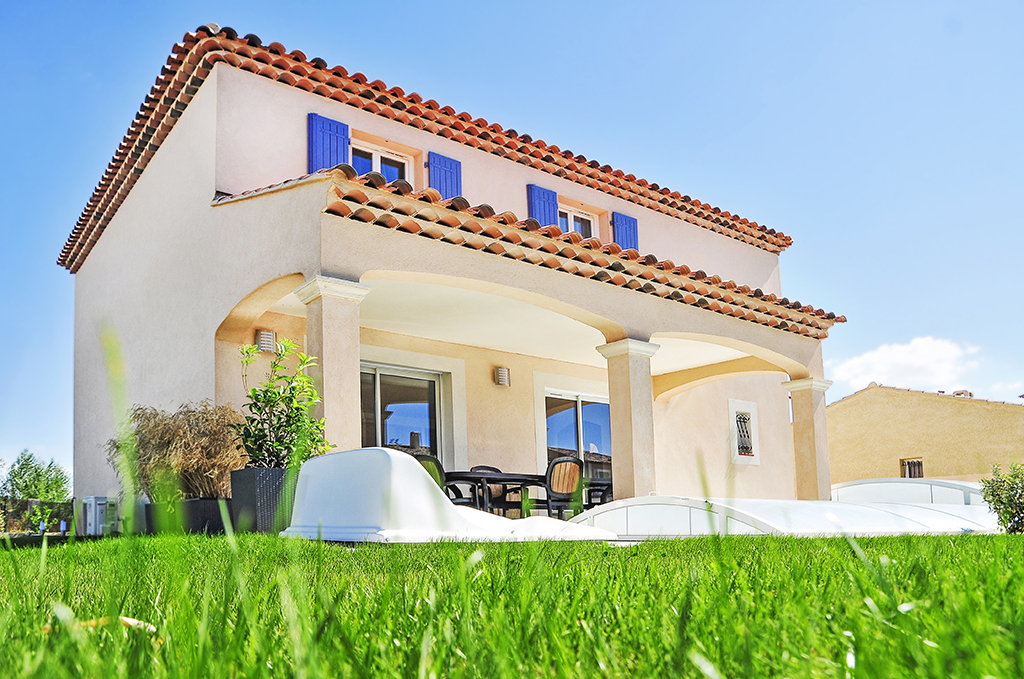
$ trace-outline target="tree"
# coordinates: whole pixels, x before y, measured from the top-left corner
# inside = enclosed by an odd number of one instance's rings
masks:
[[[25,449],[11,466],[3,485],[3,494],[15,499],[35,499],[47,502],[67,502],[70,498],[70,478],[66,470],[52,460],[47,464]]]

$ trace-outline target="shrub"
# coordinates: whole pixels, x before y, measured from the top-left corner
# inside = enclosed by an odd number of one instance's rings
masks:
[[[34,499],[50,502],[66,502],[70,496],[70,478],[66,470],[51,459],[50,463],[45,463],[26,449],[21,452],[16,460],[11,466],[6,478],[0,487],[1,493],[15,499]]]
[[[296,468],[311,457],[325,453],[333,447],[324,437],[324,418],[314,418],[310,412],[321,401],[311,378],[305,374],[305,370],[316,365],[316,358],[297,351],[297,345],[286,337],[279,341],[265,381],[248,391],[249,402],[244,405],[244,422],[232,426],[239,439],[238,447],[248,459],[246,467]],[[247,386],[247,367],[253,363],[258,350],[254,344],[240,347],[243,385]],[[294,355],[298,359],[295,368],[289,373],[284,363]]]
[[[107,442],[108,461],[121,474],[134,474],[134,486],[139,489],[153,502],[167,502],[180,499],[230,497],[230,471],[243,467],[243,460],[235,445],[235,436],[232,426],[241,422],[241,416],[228,406],[216,406],[205,400],[197,404],[183,403],[174,414],[136,404],[129,413],[130,440],[114,438]],[[134,465],[122,464],[133,446],[135,450]]]
[[[983,498],[997,515],[999,524],[1009,533],[1024,533],[1024,466],[1017,464],[1011,464],[1008,473],[1002,474],[998,465],[993,466],[992,479],[981,479]]]

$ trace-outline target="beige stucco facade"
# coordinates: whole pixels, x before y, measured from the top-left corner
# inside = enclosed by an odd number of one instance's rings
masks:
[[[343,121],[358,135],[405,149],[414,159],[432,151],[462,161],[463,193],[470,202],[526,215],[526,184],[541,183],[571,200],[606,211],[624,210],[637,217],[641,250],[781,295],[777,255],[620,198],[219,62],[199,88],[75,274],[75,495],[114,494],[119,485],[101,450],[115,430],[109,371],[100,342],[104,328],[116,338],[123,353],[128,401],[167,409],[204,398],[240,407],[245,398],[237,352],[260,327],[293,339],[320,359],[315,377],[321,389],[328,438],[342,449],[359,447],[360,366],[392,366],[438,376],[438,453],[446,468],[488,464],[510,471],[542,472],[547,462],[544,396],[555,389],[609,402],[615,496],[645,494],[733,494],[746,497],[828,498],[828,447],[823,415],[821,339],[740,318],[629,287],[551,268],[571,255],[553,251],[550,266],[384,226],[423,204],[356,181],[339,170],[302,177],[306,171],[306,115],[312,112]],[[735,462],[733,416],[736,402],[757,415],[757,463]],[[430,228],[445,229],[464,217],[454,206],[432,205]],[[493,378],[496,365],[510,368],[511,385],[499,387]],[[269,359],[264,355],[249,370],[250,386],[263,373]],[[793,410],[786,385],[811,380],[818,388],[793,391]],[[413,189],[426,189],[424,172],[413,170]],[[559,243],[545,234],[527,235],[542,243]],[[330,207],[341,204],[359,211],[343,215]]]
[[[827,407],[832,483],[839,483],[868,478],[900,477],[902,460],[921,460],[926,478],[975,481],[990,474],[994,464],[1005,470],[1012,464],[1024,464],[1024,406],[976,399],[948,394],[930,393],[873,385]]]

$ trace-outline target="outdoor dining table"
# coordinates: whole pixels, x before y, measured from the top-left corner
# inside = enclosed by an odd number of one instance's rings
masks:
[[[460,471],[456,470],[445,473],[447,483],[461,481],[471,483],[482,489],[492,484],[514,488],[519,487],[521,494],[524,487],[529,486],[545,487],[546,476],[542,474],[536,474],[512,472],[474,471]],[[610,488],[612,484],[611,479],[597,478],[585,478],[584,481],[589,489],[603,489]],[[491,512],[489,487],[488,490],[480,494],[483,506],[479,508],[487,512]]]

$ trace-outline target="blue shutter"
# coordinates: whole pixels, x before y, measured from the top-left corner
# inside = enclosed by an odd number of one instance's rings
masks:
[[[308,172],[312,173],[325,168],[330,168],[349,161],[349,129],[346,124],[323,117],[313,113],[308,113]]]
[[[612,225],[614,241],[623,249],[638,249],[638,242],[637,219],[613,211]]]
[[[461,174],[461,162],[430,151],[428,154],[429,186],[438,190],[444,200],[462,195]]]
[[[529,217],[537,220],[542,226],[554,225],[558,223],[558,200],[556,192],[529,183],[527,187],[528,209]]]

